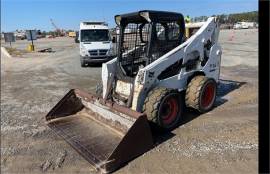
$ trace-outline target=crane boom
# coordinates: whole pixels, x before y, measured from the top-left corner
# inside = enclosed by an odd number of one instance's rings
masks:
[[[50,19],[51,23],[56,30],[56,31],[60,36],[64,36],[64,31],[57,27],[55,23],[54,23],[52,19]]]
[[[60,30],[59,29],[55,24],[52,19],[50,19],[51,23],[56,30]]]

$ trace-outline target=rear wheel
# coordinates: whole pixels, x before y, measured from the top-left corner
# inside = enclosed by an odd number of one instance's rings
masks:
[[[212,109],[216,98],[217,85],[214,79],[205,77],[206,76],[195,76],[190,82],[188,85],[186,92],[185,99],[186,105],[195,109],[202,113],[206,112]]]
[[[181,97],[180,93],[174,90],[172,90],[164,88],[156,88],[153,90],[151,90],[145,100],[143,108],[143,112],[147,114],[147,118],[159,126],[167,130],[171,130],[177,126],[180,120],[182,114],[183,108]]]

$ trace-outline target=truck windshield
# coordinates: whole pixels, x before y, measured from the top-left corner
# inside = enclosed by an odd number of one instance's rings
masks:
[[[90,29],[92,30],[81,30],[81,42],[92,42],[105,41],[109,41],[109,37],[108,30],[104,29],[105,30],[94,30]]]

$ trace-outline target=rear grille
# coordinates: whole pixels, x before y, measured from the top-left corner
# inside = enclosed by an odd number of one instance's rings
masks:
[[[108,49],[101,49],[99,50],[90,50],[89,52],[90,56],[105,56],[107,53]]]

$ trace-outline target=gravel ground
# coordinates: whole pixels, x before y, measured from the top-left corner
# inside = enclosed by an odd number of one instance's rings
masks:
[[[114,173],[221,173],[257,173],[258,169],[258,88],[258,30],[222,30],[220,34],[220,42],[223,49],[221,76],[221,80],[218,90],[218,97],[213,110],[205,114],[200,115],[190,111],[186,113],[184,123],[169,134],[158,136],[156,147],[132,161]],[[1,54],[1,173],[97,173],[81,156],[59,137],[54,134],[45,124],[45,115],[63,96],[69,89],[79,88],[93,93],[96,83],[101,79],[101,70],[100,66],[81,68],[79,60],[78,45],[70,38],[58,38],[54,39],[40,39],[35,42],[37,50],[50,47],[56,52],[50,53],[28,53],[20,57],[8,58]],[[28,41],[18,41],[12,45],[19,49],[26,49]]]

